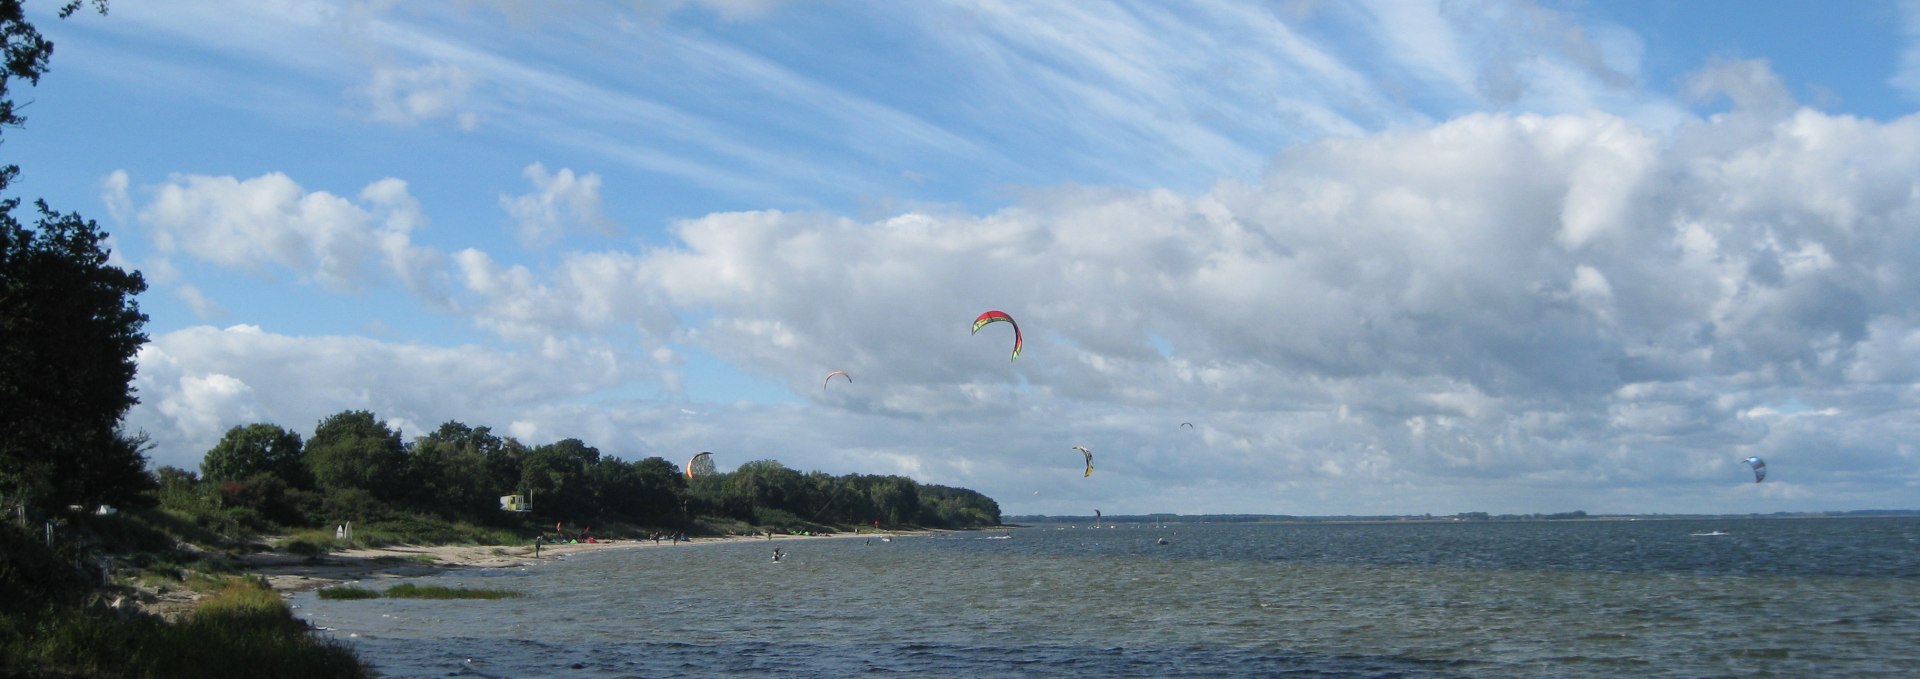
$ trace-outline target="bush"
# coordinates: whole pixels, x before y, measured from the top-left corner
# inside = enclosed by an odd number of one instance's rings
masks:
[[[310,558],[317,558],[340,548],[330,532],[324,531],[306,531],[297,534],[281,542],[278,547],[286,552]]]
[[[10,609],[17,607],[24,610],[55,604],[75,605],[91,590],[92,582],[85,578],[75,567],[46,545],[44,536],[17,528],[10,522],[2,522],[0,526],[0,573],[0,599]]]
[[[520,592],[510,590],[486,589],[452,588],[434,585],[420,586],[409,583],[403,583],[389,588],[384,595],[389,598],[435,599],[494,599],[509,598],[521,596]]]
[[[370,599],[380,597],[380,593],[374,590],[351,585],[341,585],[319,589],[316,593],[319,598],[330,600],[347,600]]]
[[[305,624],[293,616],[276,594],[255,581],[233,580],[179,624],[169,624],[151,615],[114,615],[94,609],[66,608],[14,611],[0,618],[0,676],[212,677],[366,677],[370,673],[345,646],[309,635]]]

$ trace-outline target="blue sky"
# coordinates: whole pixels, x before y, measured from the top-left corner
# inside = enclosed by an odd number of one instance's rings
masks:
[[[712,450],[721,469],[769,457],[801,470],[896,474],[988,492],[1010,513],[1143,513],[1764,512],[1920,507],[1920,277],[1909,264],[1920,248],[1920,7],[1910,3],[1666,2],[1072,2],[331,3],[279,0],[259,3],[115,3],[109,15],[54,19],[52,2],[29,9],[57,52],[3,151],[24,170],[17,192],[96,219],[113,234],[116,260],[147,274],[149,331],[129,425],[153,436],[155,463],[192,467],[228,427],[267,421],[304,433],[332,412],[369,409],[412,436],[454,419],[540,444],[572,436],[625,459]],[[1011,363],[1003,325],[966,332],[987,308],[1019,318],[1027,350]],[[1768,458],[1768,482],[1747,482],[1745,456]],[[1076,444],[1093,449],[1099,472],[1081,479]],[[855,379],[820,387],[834,369]]]

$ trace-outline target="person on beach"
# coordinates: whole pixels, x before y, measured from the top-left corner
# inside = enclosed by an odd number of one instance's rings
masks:
[[[534,543],[535,549],[535,554],[536,558],[539,558],[542,546],[545,542],[544,533],[536,536]]]

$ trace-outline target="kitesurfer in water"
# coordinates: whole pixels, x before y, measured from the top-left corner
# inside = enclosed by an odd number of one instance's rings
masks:
[[[773,562],[781,562],[786,554],[782,548],[774,548],[772,558]]]

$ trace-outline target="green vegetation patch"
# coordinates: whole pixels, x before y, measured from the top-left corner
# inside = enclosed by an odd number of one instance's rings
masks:
[[[371,589],[350,585],[342,585],[323,588],[317,591],[317,596],[322,599],[333,600],[346,600],[371,599],[380,597],[380,592]]]
[[[254,581],[236,580],[208,598],[188,617],[176,625],[144,614],[114,614],[98,608],[51,608],[0,614],[0,676],[202,677],[366,677],[370,673],[342,644],[312,636],[275,593]]]
[[[521,596],[520,592],[508,590],[477,588],[453,588],[435,585],[419,586],[408,583],[392,586],[386,590],[385,597],[392,598],[432,599],[501,599]]]

